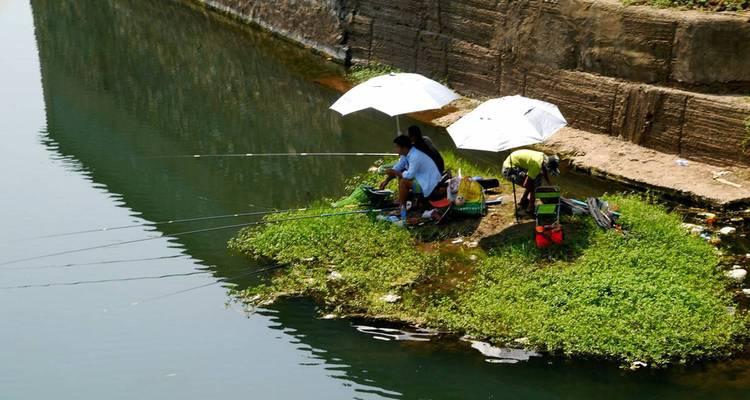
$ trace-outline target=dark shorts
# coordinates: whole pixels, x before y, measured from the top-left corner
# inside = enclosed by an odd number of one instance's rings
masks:
[[[517,185],[523,186],[527,177],[527,170],[517,167],[512,167],[508,168],[505,168],[501,171],[505,179]],[[542,177],[540,173],[533,181],[537,187],[542,184]]]

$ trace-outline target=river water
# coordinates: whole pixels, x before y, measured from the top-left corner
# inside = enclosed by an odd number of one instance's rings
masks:
[[[340,75],[341,68],[264,33],[236,26],[178,3],[139,0],[0,0],[0,307],[0,399],[154,399],[263,398],[378,399],[507,398],[512,399],[677,398],[738,399],[750,396],[750,363],[745,359],[667,371],[625,372],[613,365],[539,357],[521,361],[486,357],[457,339],[383,340],[401,338],[431,338],[359,326],[355,321],[321,320],[313,304],[303,300],[289,301],[249,315],[231,303],[226,287],[253,284],[257,278],[241,275],[254,265],[226,251],[226,241],[237,229],[183,235],[179,232],[251,221],[247,218],[157,225],[156,221],[300,206],[317,199],[339,197],[347,177],[367,167],[374,160],[365,158],[178,159],[164,156],[203,153],[327,151],[389,151],[393,121],[372,111],[343,119],[326,109],[339,94],[313,81],[317,78]],[[133,228],[47,238],[38,236],[123,225],[140,225]],[[585,180],[579,191],[599,193],[608,187]],[[444,132],[425,128],[441,146],[450,146]],[[101,248],[46,257],[40,256],[97,246]],[[114,247],[120,240],[139,242]]]

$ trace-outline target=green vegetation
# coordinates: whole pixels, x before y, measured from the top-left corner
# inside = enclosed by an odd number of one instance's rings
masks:
[[[382,75],[394,72],[401,72],[400,70],[392,66],[374,63],[367,65],[353,65],[347,74],[347,79],[353,83],[357,84],[365,81],[371,78]]]
[[[749,117],[745,119],[745,130],[746,132],[745,137],[742,142],[742,145],[743,151],[747,152],[750,148],[750,115]]]
[[[638,360],[658,366],[676,362],[726,356],[739,349],[747,334],[747,314],[733,311],[733,301],[718,267],[719,257],[715,249],[701,239],[688,235],[680,226],[681,218],[636,196],[612,196],[607,199],[621,210],[626,232],[602,231],[591,220],[571,218],[565,221],[567,244],[550,251],[538,251],[531,241],[530,225],[513,226],[481,241],[478,249],[459,249],[448,244],[419,242],[419,231],[402,229],[364,214],[292,221],[246,229],[230,242],[230,247],[245,254],[290,265],[259,285],[234,293],[239,297],[254,304],[269,302],[283,296],[310,296],[338,315],[364,315],[434,327],[487,340],[497,344],[513,344],[515,339],[526,338],[530,347],[557,354],[600,357],[626,363]],[[447,166],[474,173],[479,169],[447,154]],[[399,301],[389,302],[383,296],[390,294],[400,296]],[[377,178],[369,173],[357,181],[370,181]],[[285,214],[268,218],[288,218]]]
[[[670,7],[693,8],[708,9],[718,11],[738,11],[750,8],[750,0],[622,0],[625,5],[650,5],[658,7]]]

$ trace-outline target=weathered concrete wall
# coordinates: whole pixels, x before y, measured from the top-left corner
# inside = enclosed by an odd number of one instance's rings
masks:
[[[354,13],[354,0],[192,0],[232,15],[240,19],[260,26],[268,30],[298,42],[340,60],[345,60],[347,56],[345,44],[348,38],[348,25]]]
[[[573,127],[620,137],[648,147],[714,163],[750,163],[750,155],[739,146],[745,137],[744,120],[750,113],[750,104],[739,96],[750,94],[750,19],[746,16],[660,10],[648,7],[624,7],[616,0],[484,0],[209,0],[236,11],[252,21],[302,38],[303,44],[313,42],[332,49],[339,59],[361,63],[384,63],[444,80],[463,93],[484,97],[519,94],[551,101],[559,105]]]

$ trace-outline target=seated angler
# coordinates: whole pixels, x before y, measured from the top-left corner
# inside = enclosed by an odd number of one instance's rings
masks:
[[[525,190],[518,204],[519,208],[526,211],[530,215],[534,215],[534,210],[536,197],[535,192],[536,188],[542,184],[542,175],[548,184],[551,184],[549,175],[559,175],[559,159],[556,155],[548,156],[541,152],[526,149],[513,151],[505,160],[502,167],[502,174],[508,180],[518,185],[522,186]]]
[[[394,139],[395,148],[400,157],[399,161],[390,169],[386,170],[387,177],[380,185],[381,190],[385,188],[388,183],[395,178],[399,178],[399,191],[398,196],[399,204],[405,205],[409,197],[410,193],[419,194],[424,198],[429,198],[440,182],[441,175],[434,161],[426,154],[415,147],[407,136],[401,135]]]
[[[413,125],[408,128],[408,135],[414,147],[426,154],[434,161],[440,173],[444,174],[444,161],[441,155],[431,140],[428,136],[423,136],[420,127]]]

